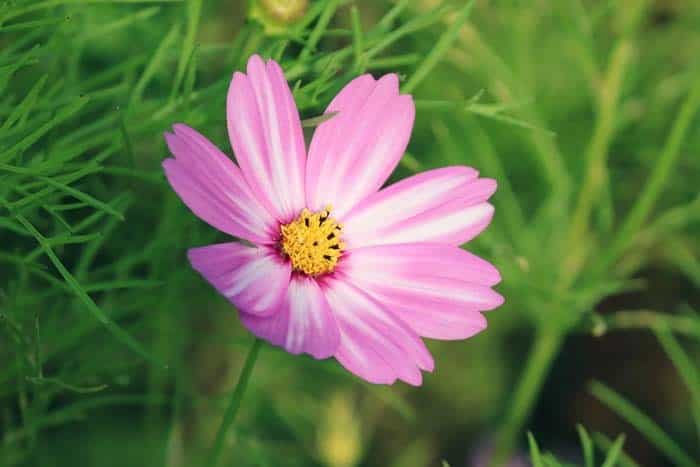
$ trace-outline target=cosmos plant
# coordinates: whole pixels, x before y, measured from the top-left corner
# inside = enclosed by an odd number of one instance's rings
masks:
[[[392,73],[375,80],[369,73],[355,78],[343,88],[326,109],[329,118],[317,127],[307,151],[297,108],[280,65],[253,55],[248,62],[246,74],[235,72],[227,96],[227,127],[237,164],[194,129],[179,123],[165,137],[172,157],[162,163],[171,186],[196,216],[239,241],[194,248],[188,254],[192,266],[239,310],[241,322],[253,334],[293,354],[307,353],[318,359],[333,357],[349,371],[371,383],[390,384],[398,379],[413,385],[422,384],[422,371],[433,371],[434,361],[421,338],[449,340],[470,338],[488,326],[483,312],[500,306],[504,299],[491,288],[501,280],[493,265],[459,247],[488,227],[495,209],[487,201],[496,189],[496,181],[480,177],[473,168],[458,166],[430,170],[382,188],[404,153],[412,130],[416,110],[411,96],[399,93],[398,77]]]

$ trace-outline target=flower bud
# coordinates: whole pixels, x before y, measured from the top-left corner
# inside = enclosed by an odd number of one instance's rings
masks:
[[[308,7],[308,0],[254,0],[251,5],[250,16],[263,24],[267,33],[272,34],[283,32],[291,25],[304,16]]]

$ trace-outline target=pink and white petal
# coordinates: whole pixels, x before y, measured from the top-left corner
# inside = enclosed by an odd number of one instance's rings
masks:
[[[413,242],[441,242],[451,245],[462,245],[475,237],[489,225],[493,217],[494,207],[490,204],[485,202],[473,205],[465,205],[464,201],[459,199],[443,205],[438,208],[406,220],[382,232],[380,241],[375,243],[387,244]]]
[[[414,332],[422,337],[444,340],[457,340],[469,338],[485,329],[488,325],[482,313],[483,305],[464,304],[464,297],[447,296],[442,298],[439,294],[452,287],[459,288],[461,284],[456,281],[442,280],[442,290],[435,290],[432,295],[427,289],[417,288],[413,289],[403,284],[391,286],[372,280],[363,279],[355,282],[364,290],[397,316],[401,318]],[[472,296],[485,291],[476,289],[469,291]],[[494,297],[485,297],[495,303],[503,303]]]
[[[276,222],[266,209],[256,200],[237,166],[223,153],[203,136],[193,129],[183,124],[175,124],[173,133],[165,133],[165,139],[170,151],[176,157],[164,160],[163,165],[166,176],[170,184],[186,205],[199,217],[214,227],[228,234],[260,244],[275,242]]]
[[[420,242],[437,242],[459,246],[480,233],[490,222],[493,215],[493,207],[485,201],[496,191],[496,180],[480,178],[475,170],[467,167],[448,167],[425,172],[400,181],[365,199],[341,220],[344,224],[344,240],[349,249],[371,245]]]
[[[418,277],[441,277],[489,287],[498,284],[501,280],[500,273],[491,263],[463,249],[448,244],[422,242],[401,244],[381,245],[358,248],[350,251],[345,254],[339,268],[342,272],[353,277],[365,275],[402,276],[412,274]]]
[[[444,307],[437,307],[427,314],[425,309],[411,306],[404,302],[387,300],[385,306],[389,307],[405,321],[419,335],[426,338],[441,340],[462,340],[470,338],[485,330],[488,325],[486,318],[476,310],[463,310],[459,313]]]
[[[381,303],[410,327],[420,336],[444,340],[468,338],[486,328],[486,321],[480,312],[496,308],[503,303],[503,298],[489,287],[501,279],[497,271],[488,263],[455,247],[414,244],[410,245],[395,245],[363,248],[351,251],[344,259],[341,270],[351,281]],[[431,264],[430,253],[435,255]],[[384,260],[383,267],[377,267]]]
[[[190,249],[188,255],[191,264],[201,275],[242,312],[253,315],[268,315],[276,312],[279,305],[286,295],[291,275],[291,269],[289,263],[281,260],[276,251],[268,247],[251,247],[236,243],[225,243]]]
[[[340,276],[325,278],[323,285],[327,300],[337,319],[341,333],[340,345],[335,355],[336,359],[349,371],[370,382],[380,384],[390,384],[399,379],[416,386],[421,384],[422,380],[421,370],[432,371],[434,364],[432,357],[422,341],[410,328],[367,294]]]
[[[262,204],[267,207],[277,220],[284,223],[292,220],[305,207],[304,174],[306,160],[304,139],[298,111],[289,87],[278,64],[270,59],[266,64],[259,56],[255,55],[248,60],[247,75],[236,72],[230,84],[227,100],[227,123],[229,135],[234,152],[245,178]]]
[[[307,276],[293,275],[284,297],[274,314],[268,317],[262,317],[241,312],[240,318],[245,327],[257,336],[266,340],[272,344],[283,348],[293,354],[307,353],[318,359],[327,358],[335,354],[340,342],[340,337],[338,325],[319,285],[316,280]]]
[[[379,189],[395,168],[404,152],[410,138],[415,114],[415,108],[411,95],[399,95],[398,79],[395,74],[389,74],[376,81],[370,75],[363,75],[350,82],[331,102],[325,113],[338,112],[335,116],[318,126],[311,141],[306,173],[307,206],[313,210],[320,210],[329,204],[333,206],[335,217],[342,216],[357,203]]]
[[[332,148],[338,145],[338,138],[346,138],[343,132],[350,122],[359,115],[361,109],[376,86],[376,80],[369,74],[364,74],[352,80],[336,95],[323,114],[337,113],[333,117],[319,125],[315,131],[309,147],[309,155],[306,168],[306,185],[307,205],[312,209],[317,210],[325,207],[320,185],[321,177],[327,175],[332,170],[334,161],[324,151],[328,148]]]

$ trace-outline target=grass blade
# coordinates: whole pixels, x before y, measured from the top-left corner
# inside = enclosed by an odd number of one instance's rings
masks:
[[[674,122],[661,154],[651,171],[650,176],[636,202],[625,218],[611,245],[602,257],[597,260],[596,271],[604,270],[622,254],[646,220],[653,208],[664,187],[670,180],[671,173],[679,158],[681,145],[685,139],[694,118],[700,107],[700,81],[698,77],[700,73],[696,72],[693,87],[681,108]],[[700,66],[696,66],[699,71]]]
[[[240,376],[233,392],[228,406],[225,412],[214,443],[207,460],[205,464],[206,467],[216,467],[220,458],[225,438],[228,431],[235,419],[250,378],[254,366],[263,341],[256,337],[250,349]]]
[[[527,435],[530,454],[530,458],[534,467],[545,467],[543,459],[537,443],[534,437],[531,432],[528,432]]]
[[[79,111],[89,100],[88,96],[84,96],[79,98],[73,103],[63,108],[50,120],[22,139],[14,145],[0,154],[0,162],[7,162],[17,153],[26,149],[37,141],[50,130]]]
[[[112,333],[114,337],[143,358],[156,365],[162,367],[167,367],[144,349],[144,347],[129,334],[120,327],[106,315],[85,291],[73,276],[67,269],[53,251],[46,238],[22,215],[17,215],[16,218],[25,229],[32,234],[42,247],[50,260],[54,266],[78,298],[100,323],[104,325],[106,329]]]
[[[610,448],[606,457],[601,467],[614,467],[617,463],[621,453],[625,440],[624,434],[620,434]]]
[[[594,467],[595,461],[593,445],[592,440],[583,426],[577,423],[577,429],[582,447],[584,457],[585,467]]]
[[[600,382],[595,381],[590,385],[590,390],[592,394],[616,413],[631,424],[649,440],[653,444],[669,459],[676,465],[680,467],[697,467],[697,465],[689,455],[658,426],[654,421],[625,399],[620,395]]]
[[[186,3],[187,21],[187,25],[186,34],[183,43],[170,97],[170,103],[174,101],[185,77],[189,62],[194,51],[195,43],[197,36],[201,12],[202,0],[193,0]]]
[[[454,21],[441,36],[434,47],[415,71],[411,77],[402,88],[403,92],[410,93],[423,81],[437,64],[441,60],[458,37],[459,30],[469,17],[475,0],[470,0],[460,11]]]
[[[613,441],[609,438],[603,434],[598,432],[593,432],[593,440],[595,444],[601,451],[605,452],[609,452],[613,445]],[[621,467],[640,467],[638,463],[636,462],[623,451],[622,450],[617,460],[618,465]]]
[[[696,425],[698,437],[700,438],[700,375],[690,359],[668,328],[658,327],[654,330],[659,341],[670,359],[681,376],[691,396],[691,402],[694,420]]]
[[[301,61],[308,59],[315,50],[318,43],[326,30],[340,3],[340,0],[330,0],[326,2],[325,7],[321,13],[315,27],[310,34],[302,51],[299,56]]]
[[[354,64],[356,71],[362,73],[365,68],[365,62],[363,58],[364,45],[364,41],[362,27],[360,19],[359,11],[356,5],[353,5],[351,9],[352,32],[353,42]]]

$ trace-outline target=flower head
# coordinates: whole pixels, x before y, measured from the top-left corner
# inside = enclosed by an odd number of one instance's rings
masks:
[[[255,335],[294,354],[307,353],[318,359],[335,357],[346,369],[370,382],[390,384],[399,379],[414,385],[422,384],[421,370],[432,371],[435,363],[420,337],[463,340],[487,328],[482,312],[499,306],[504,299],[490,288],[501,280],[498,271],[489,263],[458,247],[480,233],[490,222],[494,209],[487,201],[497,188],[494,180],[479,178],[476,169],[456,166],[427,171],[382,188],[406,149],[416,113],[411,95],[401,95],[395,73],[375,79],[367,73],[353,80],[333,99],[325,112],[337,114],[319,125],[306,152],[298,110],[279,64],[252,56],[245,73],[234,73],[226,101],[228,130],[237,164],[196,131],[179,123],[165,137],[173,157],[162,162],[168,180],[187,206],[200,218],[221,231],[253,244],[233,242],[190,249],[188,256],[194,268],[239,309],[241,322]]]

